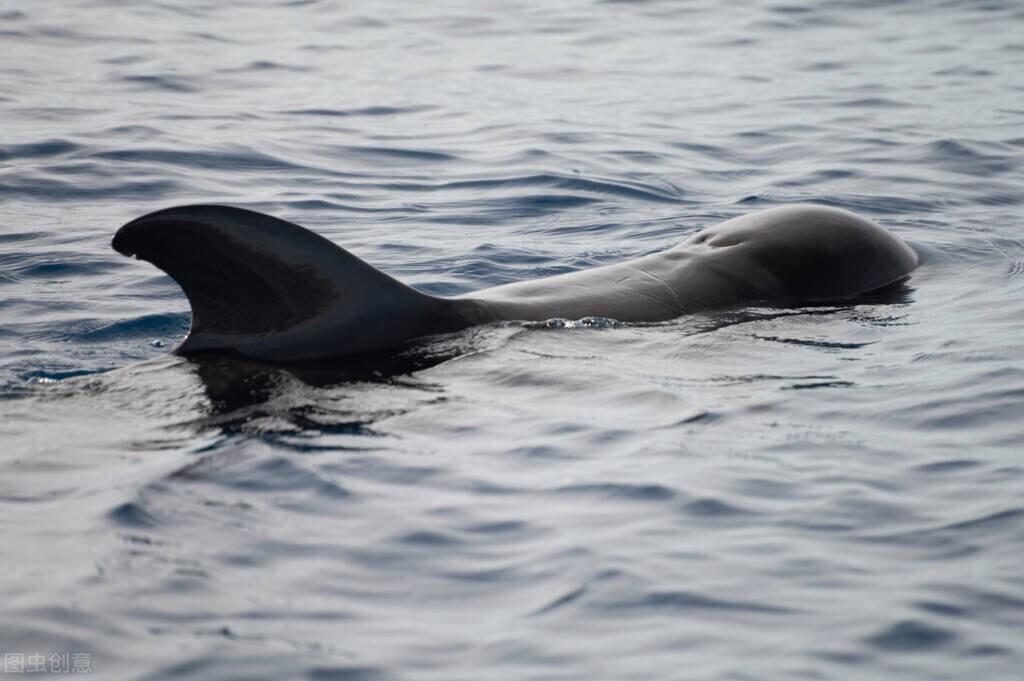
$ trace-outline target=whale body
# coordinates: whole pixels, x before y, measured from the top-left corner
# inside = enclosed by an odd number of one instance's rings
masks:
[[[449,299],[425,294],[403,284],[310,230],[265,214],[227,206],[197,205],[169,208],[132,220],[117,231],[111,244],[117,252],[151,262],[172,277],[182,288],[193,310],[190,332],[174,352],[182,355],[216,350],[272,362],[312,361],[381,350],[402,345],[417,338],[502,320],[541,321],[556,318],[606,317],[625,322],[655,322],[699,312],[759,304],[788,305],[845,301],[905,279],[918,263],[917,254],[897,236],[873,222],[844,210],[814,205],[783,206],[752,213],[697,232],[673,248],[620,263],[550,277],[508,284]]]

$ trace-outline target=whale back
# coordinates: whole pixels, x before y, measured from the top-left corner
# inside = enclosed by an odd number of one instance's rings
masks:
[[[916,265],[918,256],[903,241],[877,224],[841,209],[810,205],[797,205],[766,210],[734,219],[695,234],[676,247],[628,261],[539,279],[512,283],[469,294],[496,318],[542,320],[554,317],[579,318],[589,316],[609,317],[626,322],[662,321],[690,313],[731,308],[754,304],[787,305],[844,301],[884,287],[907,276]]]
[[[192,307],[191,331],[175,352],[226,351],[261,360],[292,362],[323,359],[393,348],[417,338],[499,320],[541,320],[553,318],[611,317],[623,321],[662,321],[688,313],[760,303],[785,305],[846,300],[884,287],[907,276],[917,263],[917,255],[900,239],[873,222],[843,210],[818,206],[786,206],[743,216],[699,232],[675,248],[621,263],[496,287],[452,299],[436,298],[412,289],[309,230],[268,215],[226,206],[197,205],[166,209],[136,219],[118,230],[111,245],[119,252],[152,262],[180,284]]]
[[[466,326],[450,302],[415,291],[310,230],[264,214],[227,206],[195,205],[167,209],[143,216],[121,227],[111,243],[118,252],[149,261],[171,276],[182,288],[193,310],[190,333],[176,350],[180,355],[218,349],[270,361],[298,361],[368,351],[396,345],[416,337]]]

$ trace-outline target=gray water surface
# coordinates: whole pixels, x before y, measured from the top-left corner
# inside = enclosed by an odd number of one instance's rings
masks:
[[[1024,209],[1024,5],[1011,1],[851,2],[365,2],[2,0],[0,25],[0,654],[85,653],[95,678],[144,680],[548,679],[1020,679],[1024,669]],[[306,225],[418,289],[445,295],[627,259],[674,245],[698,229],[768,206],[802,201],[846,208],[877,221],[914,244],[924,261],[903,290],[840,307],[735,310],[652,325],[487,326],[425,342],[408,356],[375,366],[268,369],[215,358],[195,363],[166,354],[189,328],[188,304],[175,284],[148,264],[119,257],[108,245],[117,226],[153,209],[213,201],[261,210]]]

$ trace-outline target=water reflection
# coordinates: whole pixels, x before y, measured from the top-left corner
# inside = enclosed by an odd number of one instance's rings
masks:
[[[238,432],[268,434],[273,432],[370,434],[369,427],[376,419],[396,413],[396,407],[380,404],[381,386],[395,388],[402,392],[437,393],[441,388],[412,375],[470,352],[471,348],[462,334],[394,349],[311,363],[276,364],[223,354],[199,354],[186,359],[199,381],[208,403],[208,412],[196,425],[217,428],[226,433]]]

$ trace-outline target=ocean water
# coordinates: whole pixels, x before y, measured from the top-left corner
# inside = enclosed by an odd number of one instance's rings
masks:
[[[100,679],[179,680],[790,679],[1022,679],[1024,664],[1024,5],[1010,0],[647,2],[455,2],[0,0],[0,648],[3,678],[19,678],[18,659],[58,677],[73,663]],[[189,328],[189,307],[177,286],[149,264],[120,257],[108,245],[117,226],[152,209],[210,201],[258,209],[312,228],[393,275],[431,293],[451,294],[623,260],[672,246],[700,228],[765,207],[800,201],[843,207],[878,221],[912,243],[924,260],[902,292],[835,307],[736,310],[650,325],[486,326],[430,341],[405,358],[349,368],[268,369],[215,358],[196,363],[167,354]]]

